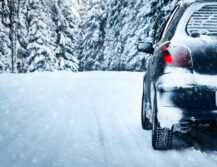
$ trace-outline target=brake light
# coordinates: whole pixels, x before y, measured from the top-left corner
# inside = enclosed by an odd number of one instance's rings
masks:
[[[164,44],[166,45],[163,45],[161,52],[162,51],[161,55],[163,56],[163,63],[164,61],[165,65],[179,67],[186,67],[191,68],[192,66],[192,62],[189,49],[188,48],[184,46],[180,46],[176,45]]]
[[[164,62],[167,64],[172,64],[172,57],[169,53],[165,55],[164,58]]]

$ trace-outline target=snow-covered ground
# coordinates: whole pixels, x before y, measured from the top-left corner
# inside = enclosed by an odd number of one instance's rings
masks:
[[[206,166],[212,167],[217,166],[217,150],[203,151],[197,150],[193,147],[189,147],[179,150],[166,151],[162,152],[153,150],[151,144],[151,131],[143,131],[140,122],[140,114],[142,91],[142,83],[143,73],[115,72],[93,72],[79,73],[58,72],[54,73],[14,74],[0,74],[0,167],[87,167],[91,166],[96,167],[137,167],[141,166],[150,167],[158,166],[173,167],[182,167],[187,166],[191,167]]]

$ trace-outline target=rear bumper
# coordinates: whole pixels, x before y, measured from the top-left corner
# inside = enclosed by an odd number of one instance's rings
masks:
[[[217,88],[213,87],[209,87],[195,84],[193,74],[191,73],[179,73],[179,75],[174,75],[173,72],[165,75],[161,76],[155,84],[155,87],[157,94],[158,117],[161,127],[166,127],[170,128],[174,125],[183,121],[189,120],[190,121],[216,120],[217,120],[217,113],[216,94]]]
[[[160,100],[163,101],[163,105],[165,106],[174,107],[189,108],[208,109],[217,109],[216,98],[216,91],[210,88],[202,86],[196,85],[194,86],[178,87],[174,85],[173,87],[168,87],[165,85],[158,85],[157,90],[159,92]]]

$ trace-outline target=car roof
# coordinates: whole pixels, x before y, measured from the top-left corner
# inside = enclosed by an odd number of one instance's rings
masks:
[[[180,0],[179,3],[184,3],[182,2],[187,3],[189,4],[189,3],[202,2],[217,2],[217,0]]]

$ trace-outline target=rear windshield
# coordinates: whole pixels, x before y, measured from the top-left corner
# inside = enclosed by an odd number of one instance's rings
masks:
[[[196,12],[192,15],[187,25],[187,32],[189,35],[193,37],[197,37],[201,35],[216,36],[217,38],[217,5],[207,5]]]

